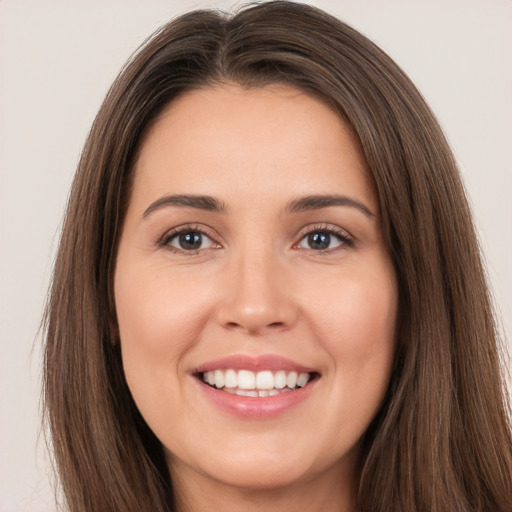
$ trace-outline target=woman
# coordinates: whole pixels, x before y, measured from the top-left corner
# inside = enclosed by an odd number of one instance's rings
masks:
[[[512,509],[512,441],[507,405],[500,373],[496,332],[471,217],[453,158],[435,119],[414,86],[389,57],[356,31],[314,8],[286,2],[271,2],[244,9],[231,18],[207,11],[187,14],[165,26],[138,52],[113,85],[95,121],[80,162],[65,221],[47,313],[45,399],[55,458],[70,510],[212,510],[491,511]]]

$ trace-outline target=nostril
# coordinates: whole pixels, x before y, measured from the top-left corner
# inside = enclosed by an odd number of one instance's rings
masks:
[[[225,322],[225,327],[229,329],[246,329],[249,331],[258,331],[266,329],[280,329],[287,325],[283,322],[273,322],[266,325],[260,326],[247,325],[245,328],[242,324],[235,322],[231,321],[226,323]]]

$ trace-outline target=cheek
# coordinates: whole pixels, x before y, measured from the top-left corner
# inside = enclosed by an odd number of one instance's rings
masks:
[[[173,359],[173,354],[182,352],[183,348],[201,327],[201,320],[208,302],[206,295],[197,289],[197,283],[185,278],[180,279],[164,268],[139,268],[137,273],[126,271],[120,264],[116,273],[115,287],[116,307],[122,344],[139,347],[141,351],[166,359]]]
[[[396,315],[396,293],[391,283],[373,287],[365,286],[365,284],[356,283],[347,290],[348,296],[340,299],[340,307],[337,313],[338,318],[344,318],[340,327],[345,342],[341,345],[355,358],[361,358],[361,363],[379,358],[379,354],[387,354],[394,346],[394,334]]]
[[[369,274],[359,275],[355,272],[349,277],[337,281],[343,285],[329,288],[323,299],[318,298],[313,301],[316,305],[314,315],[320,342],[330,357],[334,377],[339,385],[332,389],[343,390],[345,400],[365,400],[370,409],[380,404],[388,385],[395,353],[395,330],[398,296],[392,272],[383,272],[376,275]]]
[[[120,334],[123,365],[127,381],[133,396],[143,415],[149,409],[158,409],[163,389],[179,389],[183,359],[197,341],[206,316],[204,312],[208,302],[191,281],[177,279],[163,268],[134,266],[130,267],[121,260],[116,271],[115,287],[116,307]],[[171,401],[178,396],[177,392],[167,398]]]

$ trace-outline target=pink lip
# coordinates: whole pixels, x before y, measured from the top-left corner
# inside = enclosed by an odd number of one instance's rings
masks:
[[[201,373],[218,369],[245,369],[253,371],[269,370],[274,371],[282,370],[287,371],[295,371],[299,373],[308,373],[315,372],[315,369],[306,367],[291,360],[283,357],[271,354],[266,354],[255,356],[238,354],[205,363],[194,369],[192,373]]]
[[[196,378],[196,382],[204,396],[213,404],[223,410],[238,417],[248,419],[266,419],[271,418],[283,413],[307,399],[316,386],[318,380],[313,380],[305,386],[296,390],[279,394],[274,396],[260,397],[248,397],[240,396],[216,389]]]
[[[247,397],[235,395],[212,387],[202,381],[197,374],[218,369],[245,369],[257,372],[263,370],[278,371],[276,370],[293,371],[300,373],[318,373],[312,368],[304,366],[284,357],[268,354],[253,356],[239,354],[204,363],[192,371],[196,382],[206,399],[222,410],[241,418],[252,419],[264,419],[271,418],[283,413],[307,399],[316,386],[318,379],[314,379],[302,388],[272,396],[262,397]]]

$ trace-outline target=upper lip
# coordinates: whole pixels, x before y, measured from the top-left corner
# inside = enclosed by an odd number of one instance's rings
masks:
[[[279,371],[277,370],[291,371],[295,371],[299,373],[307,373],[318,372],[313,368],[305,366],[287,358],[273,354],[264,354],[255,356],[243,354],[236,354],[204,363],[193,370],[192,373],[203,373],[209,371],[227,369],[232,369],[239,370],[243,369],[250,370],[255,372],[264,370]]]

